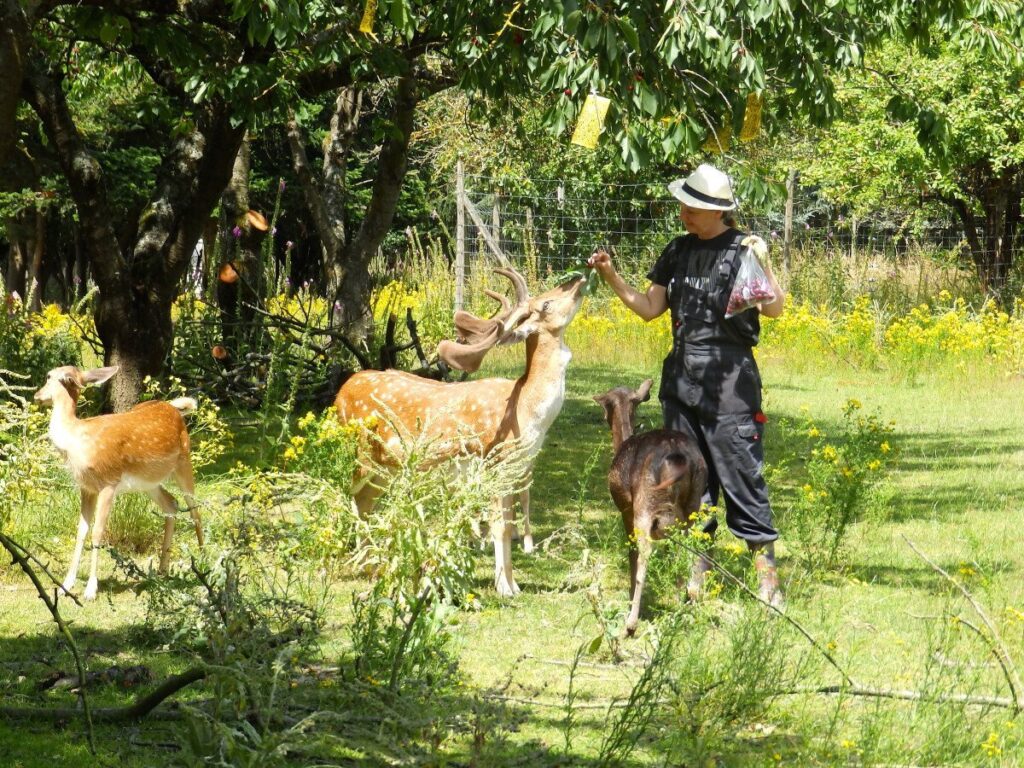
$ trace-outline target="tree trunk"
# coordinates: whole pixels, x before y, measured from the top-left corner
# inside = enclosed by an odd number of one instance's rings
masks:
[[[345,214],[347,198],[347,165],[350,149],[358,129],[362,103],[362,92],[352,87],[346,87],[339,90],[330,124],[330,132],[323,151],[323,178],[318,182],[315,178],[306,151],[306,138],[293,114],[288,117],[288,135],[293,167],[302,189],[306,204],[321,243],[322,271],[326,295],[332,296],[337,293],[345,274],[344,256],[348,233]]]
[[[28,27],[21,4],[16,0],[0,0],[0,73],[4,73],[0,79],[0,166],[16,143],[18,133],[15,129],[16,114],[21,98],[25,54],[28,46]]]
[[[137,402],[145,375],[160,375],[173,338],[171,308],[190,265],[192,253],[204,226],[230,178],[234,161],[244,137],[244,128],[231,126],[227,105],[212,105],[210,111],[200,116],[194,131],[175,140],[162,166],[150,204],[143,213],[132,257],[132,278],[120,300],[128,302],[126,309],[129,320],[138,320],[138,325],[121,325],[111,328],[112,336],[102,336],[107,364],[126,364],[132,369],[131,375],[111,380],[110,400],[117,408],[128,407]]]
[[[111,381],[108,393],[108,401],[111,408],[118,412],[130,409],[137,403],[143,390],[145,377],[160,375],[173,338],[169,304],[165,305],[159,295],[143,288],[126,296],[100,291],[97,297],[96,326],[99,337],[103,343],[105,365],[118,365],[119,371]]]
[[[975,203],[975,207],[963,199],[944,197],[940,198],[952,207],[963,224],[973,264],[982,290],[1004,304],[1013,300],[1007,289],[1014,265],[1014,249],[1022,221],[1021,196],[1024,192],[1024,171],[1015,165],[1004,168],[998,177],[988,164],[974,168],[970,177],[973,182],[963,194]],[[981,223],[975,212],[978,208],[981,212]]]
[[[391,118],[393,131],[383,145],[378,160],[371,199],[358,232],[346,249],[344,277],[336,295],[338,323],[352,339],[365,339],[371,334],[373,320],[370,308],[370,289],[369,264],[391,226],[407,168],[409,142],[411,137],[415,112],[419,97],[415,76],[409,74],[399,78]]]
[[[245,129],[230,126],[228,105],[212,103],[196,116],[196,129],[170,141],[148,206],[143,211],[129,255],[120,250],[114,227],[115,218],[107,200],[102,168],[87,148],[75,124],[60,84],[49,75],[44,61],[31,59],[26,66],[25,95],[42,122],[68,183],[78,211],[83,249],[100,292],[96,307],[96,325],[107,363],[122,366],[108,389],[109,402],[119,411],[137,403],[145,376],[160,374],[172,338],[170,311],[199,235],[227,182]]]
[[[17,293],[23,301],[26,297],[26,280],[27,266],[22,243],[11,237],[5,281],[5,289],[7,294]]]
[[[220,237],[225,245],[218,271],[217,301],[221,314],[222,332],[225,345],[237,355],[247,336],[246,329],[251,327],[256,317],[255,309],[263,294],[263,272],[259,256],[260,244],[266,234],[266,228],[254,223],[247,214],[250,209],[249,191],[251,167],[251,152],[248,136],[239,147],[233,166],[230,182],[221,197],[222,220]]]
[[[957,214],[961,220],[977,278],[983,292],[988,292],[991,278],[990,269],[982,239],[978,235],[978,228],[975,214],[967,203],[962,200],[953,198],[944,198]]]

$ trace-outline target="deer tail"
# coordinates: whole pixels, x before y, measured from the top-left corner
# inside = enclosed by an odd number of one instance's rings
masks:
[[[198,406],[197,400],[190,397],[180,397],[169,401],[169,404],[179,411],[183,415],[189,414],[195,411]]]
[[[654,490],[663,490],[669,488],[681,480],[689,476],[692,470],[692,465],[688,457],[680,453],[671,453],[666,456],[656,470],[658,483],[654,486]]]

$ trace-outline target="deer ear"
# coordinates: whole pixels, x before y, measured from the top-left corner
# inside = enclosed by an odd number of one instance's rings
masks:
[[[450,366],[458,370],[472,373],[478,370],[488,351],[497,343],[501,328],[495,322],[490,332],[472,344],[462,344],[446,340],[442,341],[438,346],[438,356]]]
[[[647,401],[650,397],[650,390],[653,383],[651,379],[645,379],[636,392],[633,399],[638,403]]]
[[[118,372],[120,366],[109,366],[101,368],[92,369],[83,373],[82,378],[85,384],[99,385],[106,382]]]
[[[493,334],[497,324],[494,320],[481,318],[459,309],[454,316],[454,321],[460,340],[467,344],[476,344]]]

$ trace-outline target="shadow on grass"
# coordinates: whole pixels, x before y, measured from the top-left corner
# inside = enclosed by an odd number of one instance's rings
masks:
[[[393,763],[389,758],[397,751],[407,756],[406,764],[428,764],[498,766],[598,766],[595,758],[565,753],[559,747],[520,737],[521,731],[549,727],[549,714],[560,710],[502,701],[502,693],[461,688],[443,693],[442,701],[399,689],[398,698],[384,707],[412,729],[406,742],[379,741],[381,735],[398,726],[384,722],[360,722],[359,697],[367,694],[365,685],[353,687],[343,674],[335,687],[325,689],[313,683],[306,692],[292,687],[289,691],[318,712],[329,713],[342,725],[328,730],[329,740],[296,740],[288,764],[301,765],[312,759],[316,764],[344,766],[380,766]],[[153,717],[125,725],[98,724],[95,729],[98,750],[95,756],[88,753],[84,722],[77,717],[59,721],[6,719],[0,715],[0,764],[25,768],[53,768],[57,766],[106,765],[127,768],[181,764],[181,750],[189,735],[185,723]],[[75,708],[78,698],[69,685],[41,692],[38,686],[56,671],[66,672],[74,667],[60,639],[47,631],[0,638],[0,707]],[[124,706],[155,687],[164,677],[179,671],[156,637],[142,625],[129,625],[112,631],[77,626],[75,636],[91,670],[102,670],[113,664],[145,664],[153,669],[153,680],[126,689],[112,684],[89,688],[92,706]],[[577,740],[593,745],[601,741],[603,722],[603,716],[580,716],[576,728]],[[174,697],[200,705],[213,691],[199,683]],[[561,728],[559,716],[550,717],[550,727]],[[175,714],[175,706],[164,706],[163,717]]]

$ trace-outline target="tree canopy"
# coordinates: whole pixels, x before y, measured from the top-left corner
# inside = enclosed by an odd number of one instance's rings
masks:
[[[531,2],[483,4],[469,0],[385,0],[377,4],[252,0],[17,2],[0,2],[0,62],[9,64],[0,92],[0,162],[16,153],[18,103],[32,108],[25,135],[38,135],[62,176],[76,212],[80,243],[99,289],[96,320],[108,362],[123,366],[113,391],[116,405],[133,403],[144,375],[159,372],[171,338],[170,309],[195,244],[230,181],[245,136],[286,125],[290,157],[324,248],[324,281],[342,308],[341,323],[356,326],[366,321],[369,262],[392,225],[407,169],[417,107],[431,95],[452,87],[465,94],[479,115],[499,114],[516,98],[530,98],[543,109],[543,124],[558,135],[574,122],[587,95],[594,90],[612,100],[606,131],[627,169],[686,156],[722,125],[741,126],[750,97],[766,100],[766,122],[800,114],[821,122],[837,115],[836,72],[863,64],[866,49],[891,38],[928,46],[936,35],[969,49],[1010,56],[1019,37],[1017,3],[985,0],[928,3],[837,0],[726,2]],[[362,147],[370,195],[358,215],[346,204],[348,167],[354,147]],[[330,121],[320,161],[310,161],[308,131],[317,114]],[[132,206],[119,202],[125,169],[130,167]]]
[[[1024,64],[1012,57],[993,57],[953,42],[941,42],[919,52],[891,44],[868,59],[871,67],[851,75],[840,92],[844,115],[822,136],[805,175],[820,186],[833,200],[843,200],[857,212],[879,207],[884,201],[903,200],[909,203],[941,203],[962,223],[982,288],[997,293],[1005,287],[1012,265],[1012,249],[1021,221],[1020,199],[1024,191]]]

